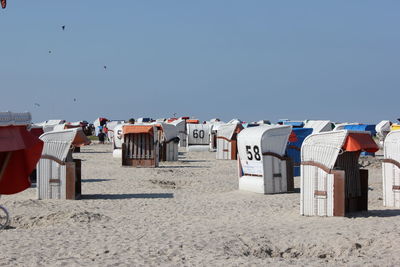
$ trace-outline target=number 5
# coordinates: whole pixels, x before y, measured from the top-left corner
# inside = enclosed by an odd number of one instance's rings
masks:
[[[252,160],[253,158],[253,156],[250,150],[251,150],[251,146],[248,146],[247,144],[246,148],[247,156],[248,160]]]

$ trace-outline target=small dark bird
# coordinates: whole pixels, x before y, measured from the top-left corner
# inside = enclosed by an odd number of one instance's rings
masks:
[[[107,68],[107,66],[104,66],[104,70],[108,69]]]
[[[49,50],[48,53],[51,54],[52,52],[53,51]]]
[[[36,103],[34,103],[35,108],[36,107],[40,107],[40,104]]]
[[[72,99],[74,100],[75,103],[77,99],[76,98]]]
[[[62,25],[62,29],[64,32],[65,28],[65,25]]]

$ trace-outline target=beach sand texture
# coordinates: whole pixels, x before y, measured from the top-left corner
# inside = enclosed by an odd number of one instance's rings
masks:
[[[82,153],[73,154],[75,158],[82,158],[82,200],[36,200],[36,188],[31,188],[19,194],[0,197],[0,204],[7,207],[12,217],[11,228],[0,232],[0,266],[217,266],[304,265],[308,266],[335,265],[398,265],[400,258],[400,210],[383,208],[381,167],[379,160],[363,160],[370,172],[369,212],[351,217],[305,217],[299,215],[299,177],[295,178],[296,193],[265,195],[238,191],[237,165],[235,161],[215,160],[215,153],[205,152],[181,153],[179,162],[161,162],[159,168],[150,169],[121,167],[120,159],[112,158],[112,146],[96,144],[82,148]]]

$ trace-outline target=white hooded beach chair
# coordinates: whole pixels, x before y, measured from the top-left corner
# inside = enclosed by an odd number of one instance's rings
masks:
[[[400,208],[400,130],[396,130],[388,133],[384,142],[384,157],[382,165],[383,177],[383,198],[384,206],[391,207]]]
[[[124,125],[129,125],[127,124],[119,124],[115,126],[113,130],[113,137],[112,141],[113,147],[113,157],[116,158],[122,158],[122,145],[124,141],[123,136],[123,129],[122,129]]]
[[[217,151],[217,139],[219,127],[225,124],[225,123],[218,120],[219,121],[210,121],[210,138],[209,143],[210,147],[210,151]]]
[[[90,144],[90,142],[85,135],[80,127],[79,128],[47,132],[40,136],[40,139],[44,142],[44,146],[40,160],[37,166],[37,193],[38,199],[78,199],[81,195],[81,159],[73,159],[72,152],[75,146],[80,146]]]
[[[210,125],[208,124],[193,124],[189,123],[188,125],[187,123],[187,151],[209,151],[210,135]]]
[[[152,125],[123,125],[122,129],[124,141],[122,145],[122,166],[143,167],[159,167],[159,148],[158,131],[156,126]]]
[[[220,159],[235,160],[237,159],[237,136],[244,127],[240,124],[222,124],[224,125],[219,125],[217,135],[217,148],[216,159]]]
[[[293,167],[290,159],[284,156],[289,137],[292,130],[292,126],[268,125],[263,125],[255,127],[247,128],[241,131],[238,135],[238,152],[239,156],[238,160],[239,168],[239,189],[242,190],[265,194],[280,193],[289,192],[294,190],[293,173]]]
[[[158,123],[154,125],[161,127],[160,128],[158,132],[159,134],[158,140],[159,139],[160,148],[159,149],[160,161],[177,161],[178,159],[178,148],[179,140],[177,127],[171,124],[163,123]]]
[[[378,137],[381,147],[383,147],[384,141],[386,137],[391,130],[391,127],[392,123],[388,120],[384,120],[382,121],[376,125],[375,129],[376,131],[376,136]]]
[[[368,132],[360,132],[342,130],[338,131],[328,132],[309,135],[304,141],[301,150],[301,192],[300,211],[301,215],[314,216],[344,216],[347,212],[366,211],[368,202],[368,170],[359,169],[358,161],[361,151],[374,152],[379,149]]]
[[[106,125],[108,130],[107,134],[108,138],[112,144],[114,142],[115,131],[114,130],[117,125],[120,125],[125,123],[125,121],[121,120],[114,120],[112,121],[108,121]]]
[[[187,136],[186,121],[186,120],[180,118],[168,123],[176,126],[178,132],[179,142],[179,147],[186,147]]]

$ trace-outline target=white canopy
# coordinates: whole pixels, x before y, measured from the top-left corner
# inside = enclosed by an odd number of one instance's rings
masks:
[[[228,139],[229,140],[231,140],[237,128],[237,127],[244,128],[240,125],[242,124],[221,124],[223,125],[219,125],[218,130],[218,136],[224,137]]]
[[[383,132],[389,132],[391,127],[391,122],[388,120],[384,120],[382,121],[376,125],[375,129],[377,133],[377,134],[382,135],[385,133]]]
[[[75,137],[78,133],[78,128],[70,129],[58,131],[53,131],[42,134],[39,138],[44,142],[44,146],[42,151],[42,155],[48,155],[54,157],[60,161],[65,162],[71,147],[73,141]]]
[[[332,129],[332,122],[328,120],[306,120],[304,126],[304,128],[311,128],[313,129],[313,133],[318,133],[322,132],[331,131]]]
[[[246,149],[242,147],[248,145],[255,145],[261,148],[261,153],[268,152],[272,152],[280,155],[284,155],[289,137],[292,130],[292,126],[288,125],[262,125],[255,127],[247,128],[241,131],[238,136],[238,147],[239,155],[241,159],[245,159],[247,157],[246,153]]]
[[[17,113],[7,111],[5,112],[0,112],[0,126],[19,125],[29,125],[31,122],[31,115],[29,112]]]

